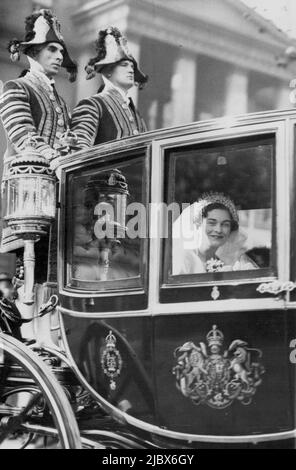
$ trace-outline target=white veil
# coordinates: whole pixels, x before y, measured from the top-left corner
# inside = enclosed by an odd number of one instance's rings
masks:
[[[204,265],[198,255],[198,249],[204,243],[206,235],[204,225],[202,222],[202,211],[205,206],[213,202],[205,199],[194,203],[182,211],[180,215],[173,224],[172,233],[172,275],[180,274],[199,273],[206,272]],[[237,263],[246,250],[245,245],[247,238],[246,234],[239,228],[236,230],[232,231],[225,244],[218,248],[216,254],[219,259],[223,262],[224,266],[223,270],[232,270],[233,266]]]

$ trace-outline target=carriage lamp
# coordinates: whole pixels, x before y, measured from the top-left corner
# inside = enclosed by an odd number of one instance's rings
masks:
[[[25,294],[24,302],[31,305],[34,301],[34,293],[33,295],[34,281],[35,255],[34,244],[39,240],[41,236],[46,234],[51,222],[55,216],[55,209],[56,205],[55,196],[55,186],[56,178],[53,170],[49,169],[49,162],[41,156],[36,149],[37,140],[30,134],[25,144],[24,151],[12,161],[6,175],[3,179],[3,187],[5,215],[4,218],[13,235],[24,241],[24,286]]]
[[[111,170],[102,172],[98,175],[92,177],[88,183],[86,190],[86,203],[90,200],[95,200],[94,214],[97,218],[94,227],[94,234],[100,243],[100,261],[103,266],[103,272],[101,280],[107,280],[110,263],[110,255],[115,248],[120,244],[120,238],[124,238],[126,231],[126,227],[125,223],[126,215],[126,209],[128,193],[128,187],[124,175],[116,168]]]

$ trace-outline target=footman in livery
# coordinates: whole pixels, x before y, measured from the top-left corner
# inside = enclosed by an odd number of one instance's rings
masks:
[[[96,44],[97,56],[89,60],[86,67],[87,79],[91,79],[98,73],[103,74],[104,86],[94,96],[81,100],[73,111],[71,130],[76,134],[81,148],[86,148],[109,141],[139,134],[146,131],[146,126],[132,100],[128,95],[128,91],[136,84],[141,88],[149,79],[139,68],[137,62],[129,51],[126,39],[116,27],[110,27],[105,30],[100,31]]]
[[[13,61],[19,60],[21,52],[26,55],[30,65],[29,70],[24,72],[21,77],[9,80],[4,85],[0,101],[0,114],[7,137],[7,148],[4,158],[4,178],[7,173],[10,161],[23,151],[29,136],[34,139],[36,151],[48,161],[58,155],[56,150],[59,145],[59,139],[66,130],[69,124],[69,112],[66,104],[62,97],[56,91],[54,79],[62,66],[68,71],[70,82],[76,79],[77,66],[70,57],[62,35],[60,31],[60,25],[57,19],[50,10],[41,9],[26,18],[26,29],[24,41],[14,39],[9,43],[8,50]],[[2,238],[2,251],[11,250],[12,245],[17,248],[17,243],[11,239],[10,229],[4,228]]]

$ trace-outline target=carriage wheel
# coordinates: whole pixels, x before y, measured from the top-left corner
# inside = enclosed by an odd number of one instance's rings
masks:
[[[81,448],[81,443],[79,431],[71,406],[61,386],[54,376],[50,369],[37,355],[19,341],[5,334],[0,333],[0,448],[8,448],[17,443],[18,448],[24,448],[33,440],[39,444],[50,438],[51,444],[66,449]]]

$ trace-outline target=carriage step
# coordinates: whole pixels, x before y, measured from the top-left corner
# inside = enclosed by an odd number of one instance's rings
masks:
[[[0,364],[0,378],[5,375],[5,380],[11,384],[13,383],[15,384],[34,383],[34,381],[31,377],[23,368],[16,364],[11,363],[9,364]],[[76,377],[71,369],[67,367],[63,367],[51,367],[51,371],[55,376],[58,381],[64,386],[73,386],[80,385]]]

